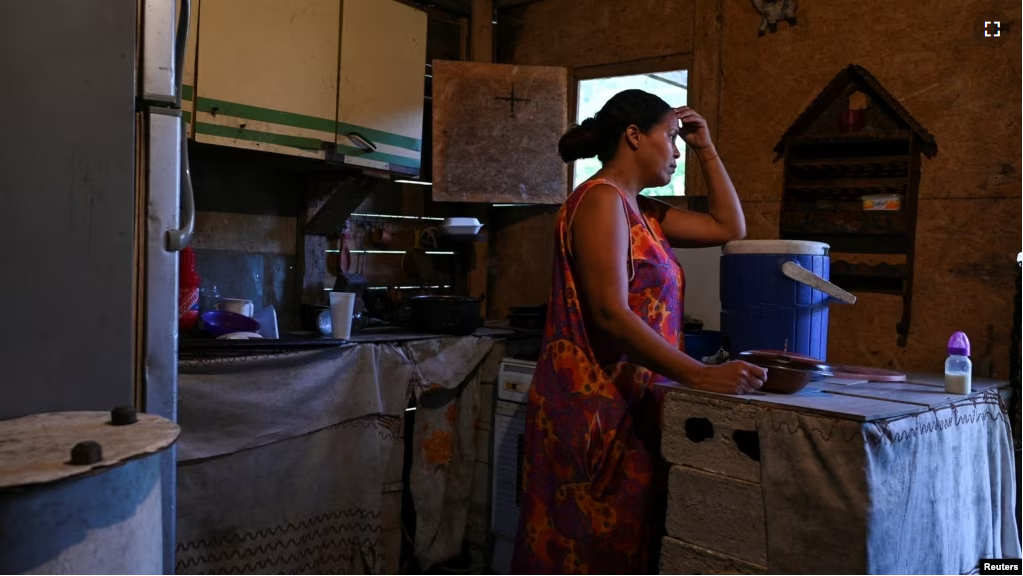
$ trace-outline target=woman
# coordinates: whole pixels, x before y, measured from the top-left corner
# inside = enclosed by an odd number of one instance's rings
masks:
[[[687,107],[674,109],[658,97],[636,89],[615,94],[595,116],[566,132],[559,144],[559,154],[567,162],[596,155],[604,166],[570,195],[558,214],[553,285],[544,338],[529,397],[523,466],[524,488],[520,525],[513,562],[513,573],[656,573],[657,552],[663,527],[663,468],[659,464],[661,394],[653,384],[673,380],[697,389],[733,394],[759,389],[767,372],[742,361],[707,367],[682,352],[684,276],[671,247],[720,245],[745,236],[744,216],[736,192],[711,141],[705,119]],[[679,135],[697,153],[709,191],[709,215],[684,211],[639,195],[642,189],[667,185],[681,156],[675,141]]]

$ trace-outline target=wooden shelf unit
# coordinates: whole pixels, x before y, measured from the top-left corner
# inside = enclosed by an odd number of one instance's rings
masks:
[[[775,150],[785,162],[779,232],[782,239],[819,241],[830,245],[833,256],[831,279],[838,285],[853,292],[866,292],[902,296],[903,314],[896,326],[899,345],[905,347],[911,319],[913,278],[921,154],[932,156],[938,151],[934,140],[866,70],[853,64],[838,74],[783,136]],[[869,96],[870,107],[864,111],[866,126],[858,132],[838,133],[836,118],[848,105],[848,95],[858,91]],[[862,208],[862,196],[896,194],[903,197],[899,211],[867,211]],[[862,264],[844,261],[842,255],[885,255],[899,263]]]

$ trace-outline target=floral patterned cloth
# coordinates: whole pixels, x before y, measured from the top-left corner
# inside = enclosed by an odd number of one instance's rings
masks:
[[[456,556],[461,552],[471,507],[477,449],[476,442],[481,410],[479,368],[495,342],[487,338],[463,337],[419,342],[405,347],[405,354],[410,363],[409,385],[417,399],[413,437],[415,444],[409,482],[416,513],[415,553],[422,569],[426,570],[435,565]]]
[[[627,574],[648,573],[663,524],[664,503],[660,504],[659,421],[662,396],[652,385],[666,379],[634,363],[612,342],[587,328],[576,287],[570,250],[570,227],[575,210],[586,192],[599,183],[612,184],[604,179],[581,184],[561,208],[557,221],[553,286],[543,343],[528,401],[523,470],[524,497],[512,569],[514,574],[589,573]],[[646,198],[639,198],[643,215],[632,209],[622,196],[630,227],[629,305],[632,311],[673,345],[682,348],[684,275]]]

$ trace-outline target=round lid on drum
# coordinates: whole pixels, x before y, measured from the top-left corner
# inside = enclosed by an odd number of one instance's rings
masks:
[[[723,248],[723,254],[729,255],[734,254],[776,254],[799,255],[816,255],[827,256],[830,248],[828,244],[819,242],[796,240],[741,240],[727,243]]]
[[[0,490],[49,483],[113,467],[142,456],[159,452],[173,444],[180,434],[178,425],[167,419],[151,414],[133,414],[115,426],[110,412],[93,412],[82,411],[37,414],[0,422]],[[92,455],[80,462],[75,462],[73,450],[78,451],[80,446]]]
[[[739,359],[760,366],[768,368],[773,367],[781,367],[796,370],[807,371],[821,374],[830,375],[832,370],[830,366],[816,358],[792,352],[787,352],[775,350],[751,350],[739,352]]]

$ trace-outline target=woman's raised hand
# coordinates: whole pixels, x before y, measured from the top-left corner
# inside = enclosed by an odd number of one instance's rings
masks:
[[[677,117],[680,123],[680,129],[679,133],[686,145],[698,151],[699,150],[709,148],[713,146],[706,120],[700,115],[689,107],[684,106],[674,109]]]

